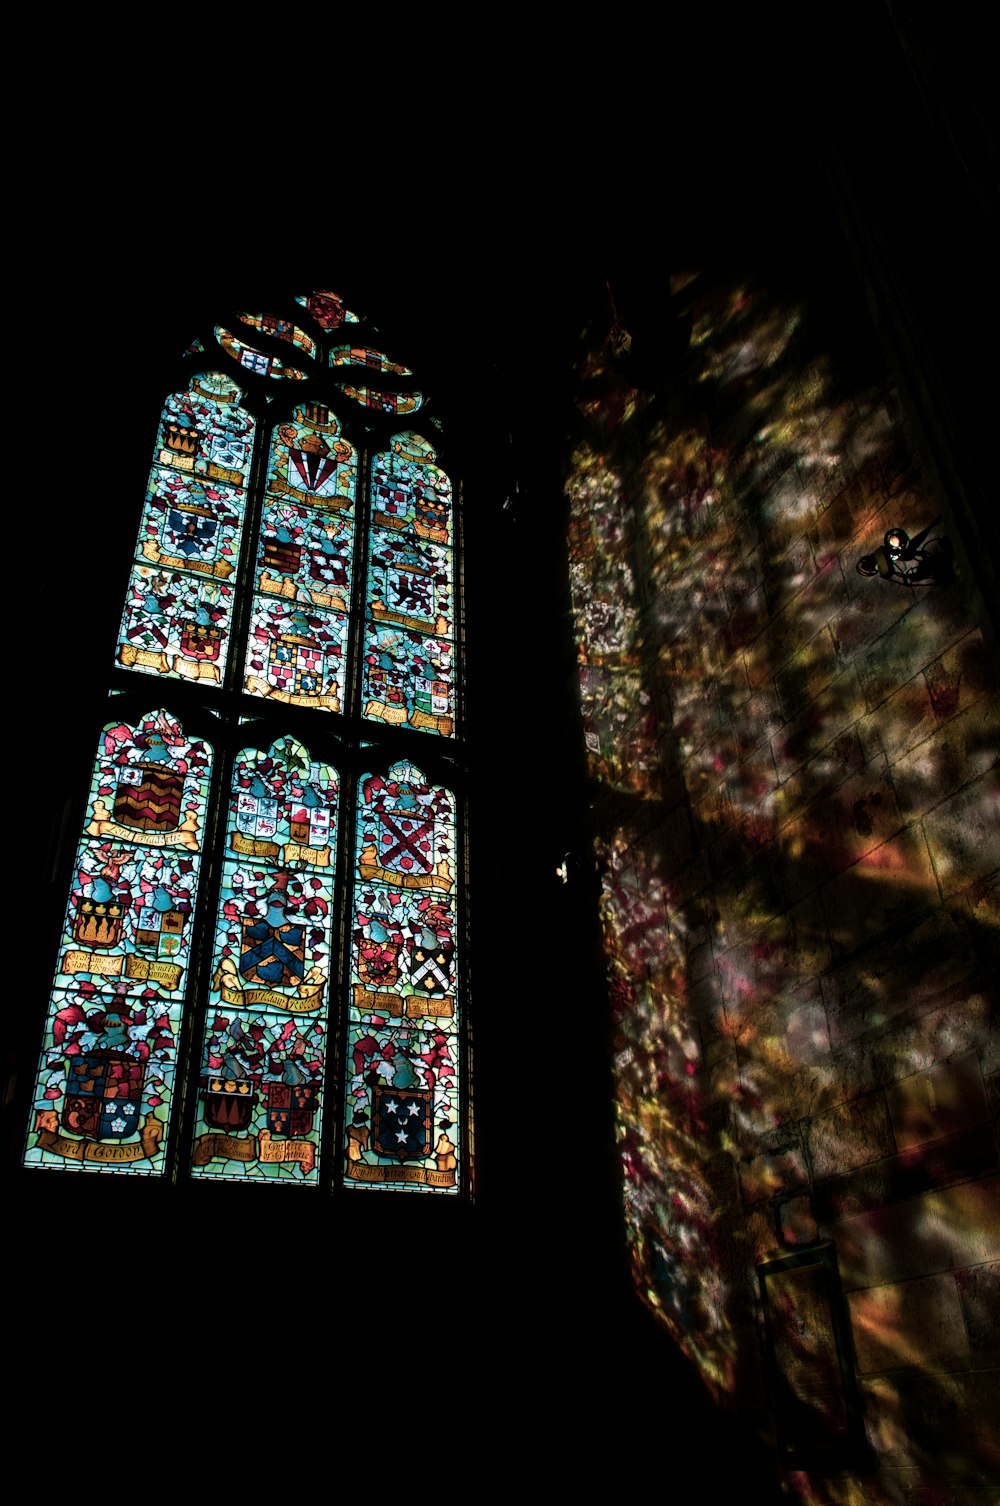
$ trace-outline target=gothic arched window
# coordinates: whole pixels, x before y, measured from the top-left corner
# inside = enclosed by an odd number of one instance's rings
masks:
[[[277,312],[235,312],[202,333],[185,354],[185,383],[164,400],[109,685],[113,697],[101,733],[72,870],[24,1154],[26,1167],[457,1193],[470,1190],[463,1008],[463,757],[455,493],[438,454],[439,430],[411,369],[380,351],[373,331],[328,290],[277,303]]]

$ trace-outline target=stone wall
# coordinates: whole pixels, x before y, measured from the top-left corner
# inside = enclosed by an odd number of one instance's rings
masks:
[[[683,366],[634,386],[627,331],[596,323],[577,373],[583,429],[568,471],[570,565],[610,999],[617,1026],[615,1080],[625,1208],[636,1286],[717,1400],[756,1414],[761,1433],[776,1440],[784,1490],[806,1502],[985,1502],[1000,1472],[998,1369],[1000,1214],[997,1143],[998,1053],[995,1029],[1000,709],[997,668],[985,646],[965,581],[947,565],[948,501],[931,490],[854,289],[763,270],[753,277],[675,276],[672,307],[693,322]],[[834,1246],[857,1436],[819,1470],[797,1456],[776,1419],[757,1269],[772,1259]],[[935,580],[911,586],[856,570],[892,527],[916,536],[928,526]],[[823,1397],[799,1397],[822,1431]]]

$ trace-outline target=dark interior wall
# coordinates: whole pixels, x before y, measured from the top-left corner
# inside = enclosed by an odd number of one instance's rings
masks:
[[[707,265],[680,259],[658,281],[609,294],[581,346],[576,397],[581,418],[568,470],[570,568],[592,831],[600,875],[625,1213],[636,1287],[713,1397],[773,1431],[775,1402],[788,1491],[810,1501],[845,1501],[862,1477],[880,1500],[944,1483],[985,1490],[999,1472],[994,1432],[1000,1189],[997,1173],[996,942],[998,674],[976,570],[948,566],[949,541],[969,520],[926,459],[934,444],[893,376],[865,306],[864,286],[832,221],[816,218],[810,262],[769,254]],[[808,1358],[811,1315],[795,1314],[798,1338],[771,1377],[757,1273],[776,1258],[823,1248],[835,1252],[844,1294],[846,1397]],[[934,583],[912,588],[856,569],[892,527],[928,533],[940,563]]]

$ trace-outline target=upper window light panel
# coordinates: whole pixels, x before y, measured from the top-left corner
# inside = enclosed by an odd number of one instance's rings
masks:
[[[278,424],[272,436],[257,553],[251,627],[247,650],[245,686],[247,693],[298,706],[341,712],[344,702],[348,612],[352,579],[357,458],[354,448],[344,439],[336,416],[324,404],[309,402],[295,409],[291,421]]]
[[[389,450],[372,457],[371,499],[363,677],[364,717],[451,737],[455,727],[455,645],[453,519],[452,487],[448,476],[434,464],[437,455],[429,442],[413,432],[394,435]]]
[[[414,413],[422,406],[423,398],[419,391],[402,392],[384,389],[383,384],[377,380],[378,376],[388,376],[392,378],[412,378],[413,374],[408,367],[392,361],[382,353],[366,347],[340,345],[331,349],[329,359],[331,367],[352,369],[357,372],[371,373],[363,383],[344,385],[343,390],[345,394],[364,407],[388,414],[402,416]],[[372,377],[376,378],[372,386]],[[392,384],[398,386],[398,380]]]
[[[255,424],[253,417],[240,406],[241,392],[226,375],[210,373],[196,376],[187,390],[170,396],[164,404],[119,637],[117,659],[123,667],[170,678],[199,679],[221,685],[228,655],[235,595],[234,574],[239,558]]]

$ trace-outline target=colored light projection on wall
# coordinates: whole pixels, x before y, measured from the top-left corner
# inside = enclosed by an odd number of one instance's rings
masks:
[[[451,736],[455,727],[454,678],[455,634],[453,610],[454,580],[452,488],[448,476],[433,463],[437,454],[429,442],[413,432],[394,435],[389,451],[373,457],[370,488],[370,537],[362,695],[365,718]]]
[[[122,667],[171,678],[204,679],[220,685],[227,660],[234,595],[233,577],[239,558],[247,484],[254,434],[254,419],[239,406],[241,393],[228,377],[213,372],[195,377],[189,390],[168,397],[162,413],[159,440],[149,480],[116,655]]]
[[[626,1215],[636,1286],[716,1397],[757,1413],[766,1431],[753,1322],[756,1263],[824,1238],[834,1241],[848,1303],[870,1441],[880,1464],[906,1459],[978,1483],[994,1468],[975,1386],[976,1355],[995,1344],[979,1311],[1000,1243],[996,1136],[987,1095],[997,1093],[997,1044],[989,1023],[995,1002],[998,698],[997,674],[959,587],[897,592],[858,575],[854,562],[892,527],[917,533],[943,510],[921,477],[886,379],[870,355],[865,382],[856,375],[869,336],[821,308],[781,301],[756,284],[720,285],[695,277],[685,292],[694,327],[683,398],[625,387],[598,332],[578,375],[603,397],[581,404],[590,432],[573,457],[568,483],[570,558],[583,719],[603,887],[601,917],[617,1034],[615,1080]],[[899,1367],[919,1377],[922,1423],[909,1427]],[[848,1499],[812,1478],[810,1502]],[[946,1351],[963,1375],[934,1376]],[[822,1431],[823,1397],[806,1398]],[[920,1320],[933,1308],[948,1330]]]
[[[308,294],[296,296],[295,302],[305,308],[324,332],[331,333],[346,323],[360,323],[357,315],[346,309],[340,296],[329,291],[316,290]]]
[[[306,373],[283,362],[279,358],[261,351],[241,340],[232,332],[221,326],[216,326],[214,331],[217,340],[226,353],[244,369],[257,375],[279,379],[306,380]]]
[[[339,712],[342,708],[353,551],[357,458],[355,450],[343,437],[336,415],[320,403],[306,403],[273,431],[260,531],[251,626],[247,652],[245,689],[252,694],[295,705]]]
[[[316,342],[308,335],[291,321],[280,316],[264,313],[241,312],[239,317],[244,324],[274,338],[282,340],[293,345],[310,357],[315,357],[317,350]]]
[[[403,761],[391,767],[385,777],[370,774],[360,780],[351,920],[351,988],[347,1050],[346,1175],[348,1186],[444,1193],[459,1191],[460,1127],[459,1005],[457,991],[456,836],[454,796],[447,789],[429,784],[419,769]]]
[[[245,748],[235,761],[226,828],[226,848],[215,928],[211,992],[202,1048],[192,1174],[197,1177],[315,1184],[319,1177],[319,1144],[326,1077],[339,778],[331,767],[313,761],[307,749],[287,736],[265,751]]]
[[[176,1040],[186,993],[212,751],[208,743],[188,738],[177,722],[161,711],[146,716],[135,726],[112,722],[104,728],[95,764],[84,830],[76,856],[35,1093],[25,1164],[30,1167],[155,1175],[164,1173],[164,1144],[172,1109]]]

